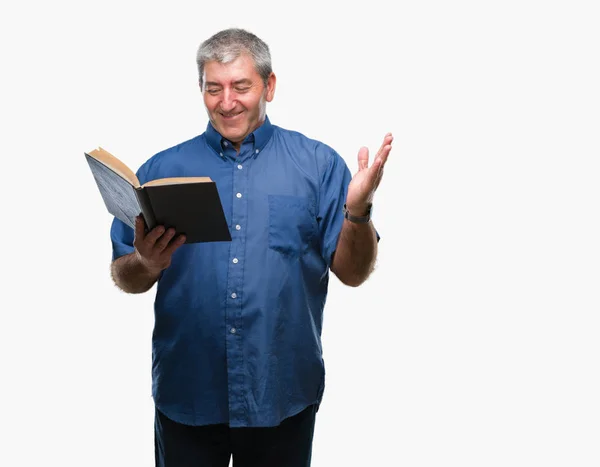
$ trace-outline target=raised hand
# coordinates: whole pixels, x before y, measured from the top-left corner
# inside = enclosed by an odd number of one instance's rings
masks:
[[[175,238],[175,230],[172,228],[165,230],[164,226],[157,226],[147,233],[145,233],[145,227],[143,217],[137,216],[135,222],[135,235],[133,244],[137,255],[140,261],[151,273],[156,274],[170,266],[172,254],[178,248],[185,243],[185,235],[180,235]]]
[[[347,208],[350,213],[357,216],[361,216],[366,214],[369,206],[372,202],[374,194],[381,181],[385,164],[391,150],[393,138],[392,134],[388,132],[385,136],[382,144],[373,161],[372,165],[369,168],[369,153],[368,148],[363,147],[359,150],[358,157],[358,170],[352,179],[348,187],[348,191],[346,201]]]

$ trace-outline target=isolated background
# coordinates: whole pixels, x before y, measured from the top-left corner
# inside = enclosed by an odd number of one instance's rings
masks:
[[[122,294],[109,282],[110,221],[82,153],[101,145],[135,169],[152,154],[201,133],[208,122],[197,85],[195,53],[200,42],[222,28],[236,26],[249,29],[269,43],[279,86],[268,113],[273,123],[323,141],[335,148],[355,172],[357,150],[364,144],[374,153],[386,131],[395,134],[394,147],[375,201],[374,221],[382,237],[377,271],[361,289],[346,288],[333,279],[326,308],[323,339],[328,381],[315,432],[313,465],[474,466],[600,466],[600,313],[599,128],[600,121],[599,16],[593,1],[413,2],[315,3],[60,1],[1,6],[2,235],[4,268],[0,322],[0,390],[1,464],[8,466],[153,466],[153,405],[150,394],[150,362],[153,291],[139,297]]]

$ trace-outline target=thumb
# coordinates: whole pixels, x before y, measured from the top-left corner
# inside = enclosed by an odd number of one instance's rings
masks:
[[[361,147],[358,154],[358,166],[359,170],[367,169],[368,165],[369,157],[369,152],[367,147]]]
[[[135,237],[140,240],[144,239],[145,233],[145,222],[142,214],[141,213],[135,217]]]

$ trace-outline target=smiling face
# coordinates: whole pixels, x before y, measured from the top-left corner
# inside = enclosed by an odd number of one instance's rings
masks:
[[[272,101],[274,95],[276,79],[273,73],[269,76],[266,87],[256,69],[253,60],[247,54],[243,54],[229,63],[221,63],[214,61],[207,62],[204,67],[203,81],[204,85],[202,91],[204,102],[212,125],[223,137],[231,141],[238,151],[245,137],[256,129],[264,122],[266,114],[266,103]]]

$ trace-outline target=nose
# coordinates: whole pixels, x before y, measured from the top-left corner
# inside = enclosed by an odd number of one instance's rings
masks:
[[[223,112],[227,112],[231,111],[235,108],[236,104],[234,93],[230,90],[229,89],[225,89],[223,93],[223,98],[220,104],[220,106]]]

